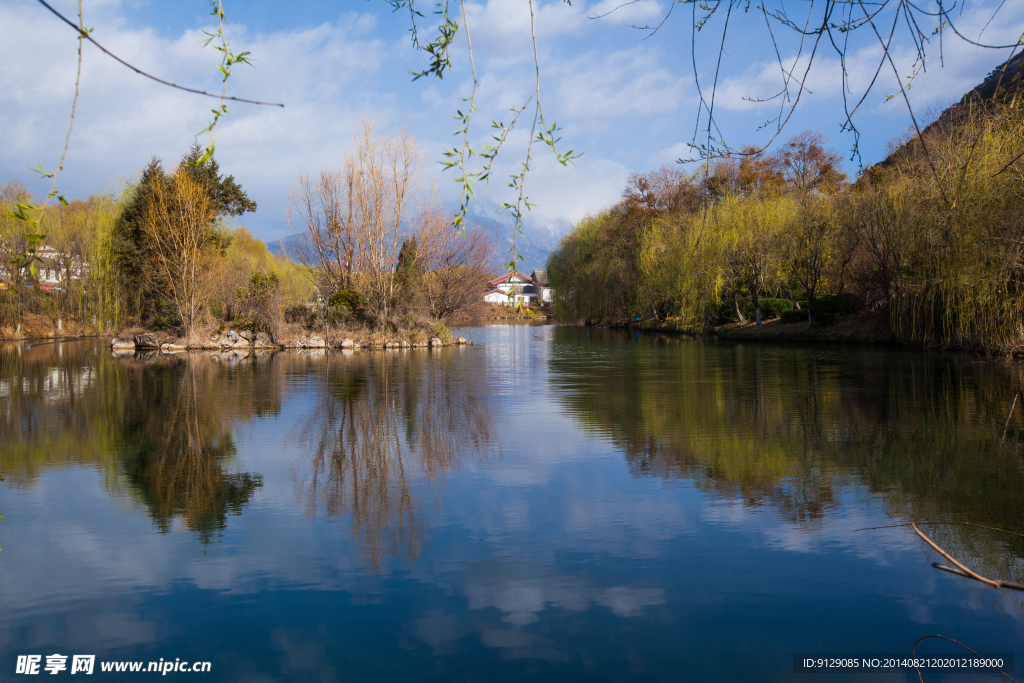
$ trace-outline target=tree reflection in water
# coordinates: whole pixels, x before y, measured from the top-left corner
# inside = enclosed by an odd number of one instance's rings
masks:
[[[634,339],[612,331],[564,327],[556,328],[550,366],[551,390],[584,429],[611,440],[624,454],[635,476],[690,479],[702,490],[756,507],[768,507],[799,528],[813,528],[843,511],[843,492],[867,492],[898,520],[968,521],[1013,531],[1024,531],[1024,411],[1013,412],[1004,443],[1001,436],[1015,395],[1022,385],[1022,366],[966,356],[862,347],[822,347],[719,344],[652,335]],[[1024,540],[964,526],[929,527],[931,536],[955,557],[988,576],[1019,582],[1024,578]]]
[[[263,482],[260,474],[237,471],[236,430],[256,417],[279,414],[286,383],[299,377],[311,385],[315,408],[300,428],[306,454],[295,468],[300,498],[309,514],[348,515],[370,566],[379,567],[386,555],[416,556],[423,541],[424,498],[439,496],[444,472],[460,467],[469,454],[476,458],[490,450],[492,426],[481,355],[456,349],[347,354],[267,354],[241,358],[194,354],[164,355],[153,353],[114,358],[98,341],[33,347],[10,346],[0,349],[0,465],[13,486],[30,486],[47,469],[70,465],[99,468],[110,494],[128,499],[145,509],[161,532],[169,532],[177,522],[205,543],[224,531],[229,516],[241,514]]]
[[[436,506],[446,471],[460,468],[467,458],[485,457],[492,445],[491,406],[486,392],[474,383],[482,377],[481,355],[450,348],[440,352],[423,350],[332,355],[314,411],[302,425],[300,438],[308,454],[294,474],[308,514],[350,515],[353,536],[361,542],[366,565],[378,569],[387,556],[412,558],[419,554],[426,531],[423,500],[433,495]]]
[[[112,358],[99,342],[88,341],[25,349],[19,346],[0,349],[0,393],[5,394],[0,415],[0,464],[14,486],[30,485],[47,468],[70,464],[100,469],[110,494],[127,497],[145,508],[161,532],[171,531],[176,520],[205,544],[226,528],[228,515],[238,515],[262,484],[261,475],[231,471],[236,459],[235,426],[260,413],[275,412],[279,406],[272,375],[257,363],[229,367],[210,356],[192,355]]]
[[[181,519],[184,525],[205,543],[225,529],[228,514],[238,515],[263,483],[261,475],[242,472],[228,472],[228,466],[237,456],[234,438],[235,424],[243,417],[236,408],[252,402],[242,387],[231,387],[232,374],[206,356],[169,360],[167,368],[160,368],[159,392],[144,406],[123,416],[119,427],[125,440],[121,456],[121,468],[133,497],[143,503],[162,532],[170,531],[174,519]],[[139,371],[145,374],[156,369],[151,365]],[[244,373],[252,380],[257,374]],[[236,397],[233,406],[229,394]]]

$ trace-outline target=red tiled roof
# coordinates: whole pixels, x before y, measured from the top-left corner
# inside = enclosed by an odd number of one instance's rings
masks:
[[[531,277],[516,270],[514,273],[507,273],[499,277],[489,281],[489,285],[494,286],[509,281],[514,276],[518,276],[526,283],[532,282]]]

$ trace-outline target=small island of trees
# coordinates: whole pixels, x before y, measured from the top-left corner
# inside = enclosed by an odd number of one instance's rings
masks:
[[[11,338],[81,334],[134,335],[144,331],[173,339],[180,346],[200,347],[230,328],[262,335],[273,345],[290,345],[300,337],[330,331],[373,339],[449,337],[445,323],[481,306],[480,289],[494,268],[494,241],[479,228],[456,229],[429,187],[422,184],[423,155],[413,137],[404,131],[378,136],[369,120],[363,122],[341,168],[323,170],[314,178],[302,173],[293,192],[292,224],[300,233],[292,254],[275,255],[236,220],[257,207],[232,175],[222,174],[218,163],[195,144],[172,170],[154,157],[138,177],[120,190],[49,207],[40,218],[45,241],[30,263],[13,261],[26,250],[23,226],[5,210],[0,222],[0,336]],[[0,186],[0,200],[7,209],[31,199],[23,184],[14,182]]]

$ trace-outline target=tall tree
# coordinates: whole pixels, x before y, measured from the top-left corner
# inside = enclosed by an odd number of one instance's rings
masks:
[[[153,234],[146,226],[146,217],[170,190],[178,174],[182,174],[205,195],[207,208],[204,213],[209,224],[207,232],[215,248],[223,253],[229,244],[224,232],[211,229],[217,220],[229,215],[236,216],[256,209],[256,203],[249,198],[232,176],[221,176],[218,162],[212,158],[201,164],[195,164],[202,155],[202,149],[195,143],[182,160],[182,164],[173,178],[164,171],[161,160],[154,156],[143,171],[140,179],[131,190],[123,209],[112,230],[110,250],[112,261],[123,291],[128,293],[129,299],[127,310],[128,316],[138,322],[151,318],[159,306],[165,286],[157,284],[153,278],[156,266],[155,245],[150,241]]]
[[[184,338],[188,341],[193,341],[200,316],[215,287],[214,270],[216,266],[220,242],[213,221],[209,197],[204,188],[193,181],[181,167],[147,206],[143,222],[146,242],[152,250],[151,268],[146,273],[150,288],[164,300],[172,304],[180,321]]]
[[[314,182],[305,173],[299,174],[299,187],[291,192],[295,212],[306,229],[305,242],[297,255],[321,280],[318,284],[325,299],[343,288],[356,288],[366,298],[366,314],[376,324],[389,324],[393,318],[399,286],[396,276],[396,260],[406,232],[406,221],[414,199],[423,159],[419,146],[407,131],[401,130],[384,137],[376,135],[371,120],[364,120],[354,135],[353,144],[342,168],[322,171]]]
[[[140,179],[131,190],[121,213],[112,228],[110,248],[112,264],[122,290],[128,294],[126,315],[138,322],[148,315],[152,297],[147,287],[146,274],[149,269],[152,253],[145,236],[145,216],[147,209],[157,195],[165,190],[168,180],[160,159],[154,156],[143,171]]]
[[[205,153],[204,149],[195,141],[187,154],[181,159],[181,165],[192,181],[207,189],[210,199],[210,208],[216,216],[239,216],[248,212],[254,212],[257,208],[256,202],[250,199],[232,175],[222,176],[219,171],[219,164],[212,155],[206,162],[198,163]]]

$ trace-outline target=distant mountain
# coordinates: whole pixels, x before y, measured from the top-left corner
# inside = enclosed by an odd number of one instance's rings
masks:
[[[520,271],[529,273],[534,269],[545,269],[549,253],[556,248],[561,235],[571,229],[572,225],[563,218],[550,223],[539,221],[528,214],[525,218],[521,235],[517,242],[517,247],[522,259],[519,266]],[[496,238],[497,244],[497,264],[510,262],[511,258],[509,251],[512,245],[514,221],[510,214],[491,202],[480,200],[471,204],[466,219],[468,225],[479,227]],[[297,234],[267,243],[268,250],[275,255],[286,255],[294,259],[303,244],[301,236]],[[454,213],[459,207],[455,205],[448,208]]]
[[[564,219],[559,219],[551,223],[545,223],[528,214],[524,218],[521,235],[517,241],[517,249],[522,258],[518,269],[528,274],[534,269],[545,269],[549,253],[556,248],[561,235],[571,229],[572,225]],[[470,226],[475,225],[496,236],[498,244],[498,263],[508,263],[511,259],[510,251],[514,228],[514,220],[511,215],[492,202],[481,200],[471,203],[466,219]],[[453,213],[459,208],[455,206],[451,209]]]
[[[275,255],[282,256],[286,255],[295,260],[299,249],[302,245],[301,235],[295,234],[272,242],[267,242],[267,247],[270,252]]]

